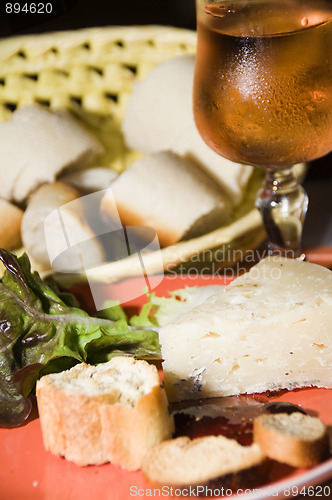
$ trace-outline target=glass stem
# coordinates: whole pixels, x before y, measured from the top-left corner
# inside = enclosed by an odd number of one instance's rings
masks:
[[[258,194],[256,205],[262,216],[265,227],[269,240],[269,253],[273,254],[277,253],[292,258],[305,258],[301,251],[301,241],[304,219],[306,214],[308,203],[308,198],[306,193],[302,186],[298,184],[292,167],[282,168],[277,168],[269,167],[265,169],[265,180],[262,188]]]

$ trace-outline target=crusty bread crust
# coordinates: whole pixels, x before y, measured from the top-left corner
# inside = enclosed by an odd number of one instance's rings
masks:
[[[136,470],[140,469],[143,458],[150,447],[158,444],[162,441],[171,437],[174,430],[172,423],[173,421],[167,410],[168,403],[165,391],[159,386],[154,387],[150,393],[142,397],[138,402],[135,408],[130,408],[120,405],[103,405],[100,409],[103,432],[106,437],[104,439],[104,448],[108,456],[112,458],[111,462],[129,470]]]
[[[23,215],[23,211],[19,208],[7,201],[0,198],[0,247],[10,250],[19,247],[21,243],[21,224]]]
[[[294,467],[308,468],[318,464],[325,457],[328,452],[328,438],[326,425],[318,419],[298,412],[290,414],[261,415],[254,420],[254,442],[258,444],[265,455],[270,458]]]
[[[23,214],[23,210],[17,207],[8,201],[0,199],[0,247],[9,250],[20,247],[21,241],[21,226]]]
[[[173,227],[172,230],[155,221],[152,215],[150,220],[148,220],[129,208],[128,206],[120,202],[116,202],[116,207],[122,223],[125,226],[144,226],[153,228],[157,233],[159,242],[162,247],[170,246],[180,240],[183,234],[178,228]],[[107,213],[108,217],[118,217],[113,211],[114,207],[114,203],[105,196],[102,200],[101,205],[101,209],[103,213]]]
[[[44,444],[46,449],[56,455],[63,456],[69,460],[74,462],[78,465],[83,465],[94,464],[98,465],[107,462],[108,458],[104,449],[102,439],[102,427],[99,412],[100,401],[96,401],[92,398],[83,397],[79,394],[70,394],[50,385],[44,385],[44,387],[37,389],[37,400]]]
[[[134,405],[119,402],[119,392],[110,387],[106,394],[93,395],[71,390],[70,386],[54,384],[54,374],[42,377],[37,383],[37,400],[44,444],[46,449],[56,455],[61,456],[81,466],[92,464],[99,465],[107,462],[111,462],[129,470],[136,470],[140,468],[143,457],[149,448],[163,440],[171,437],[174,430],[174,424],[173,417],[169,414],[167,397],[160,380],[156,367],[145,362],[123,357],[115,358],[106,364],[111,370],[115,359],[118,368],[125,370],[131,366],[141,368],[143,363],[147,365],[146,376],[151,378],[152,389],[149,393],[142,395]],[[86,369],[88,365],[82,364],[70,371],[75,376],[80,377],[80,372]],[[62,374],[56,374],[60,379]]]

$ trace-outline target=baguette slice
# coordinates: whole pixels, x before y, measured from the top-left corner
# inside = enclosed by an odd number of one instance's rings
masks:
[[[258,417],[254,420],[254,440],[260,447],[263,453],[270,458],[295,467],[299,467],[308,468],[318,464],[326,455],[328,451],[328,441],[327,426],[319,419],[298,412],[290,414],[283,414],[283,413],[271,415],[265,414]]]
[[[50,111],[36,105],[23,106],[13,113],[11,120],[0,124],[0,155],[1,159],[0,178],[0,196],[5,199],[23,202],[41,184],[54,181],[57,175],[67,168],[82,168],[88,165],[99,155],[103,152],[103,146],[84,127],[67,112],[63,111]]]
[[[122,125],[122,130],[126,144],[130,148],[145,153],[156,152],[169,149],[175,140],[193,121],[192,100],[192,94],[195,58],[191,56],[182,56],[169,59],[153,68],[146,77],[135,84],[126,108]]]
[[[180,56],[165,61],[153,68],[144,79],[135,84],[126,108],[122,128],[126,143],[132,149],[146,153],[168,150],[194,161],[209,175],[212,176],[217,185],[229,196],[235,205],[241,202],[249,178],[252,172],[252,167],[242,165],[221,157],[206,144],[198,133],[194,120],[193,109],[193,87],[195,60],[195,56]]]
[[[118,174],[113,170],[109,168],[103,167],[93,167],[67,172],[58,179],[61,181],[71,185],[75,188],[84,193],[91,193],[103,190],[109,188],[112,182],[117,178]]]
[[[145,226],[153,228],[157,233],[161,246],[171,245],[183,238],[193,237],[203,234],[220,226],[227,221],[230,215],[230,204],[227,198],[216,185],[214,181],[193,162],[184,159],[171,152],[164,151],[157,153],[153,153],[137,161],[113,182],[110,191],[106,193],[101,202],[101,210],[104,217],[109,218],[120,216],[122,224],[130,226]],[[118,213],[114,214],[114,208],[113,195],[115,200]]]
[[[19,247],[21,243],[21,225],[23,214],[23,210],[11,203],[5,200],[0,199],[0,247],[10,250]]]
[[[235,440],[220,436],[206,436],[192,440],[185,436],[163,442],[149,450],[143,460],[142,467],[142,472],[146,480],[154,486],[168,486],[184,490],[190,487],[196,490],[197,495],[206,493],[205,488],[218,487],[222,486],[233,489],[252,486],[259,483],[261,475],[266,469],[267,461],[259,446],[255,444],[251,446],[242,446]]]
[[[104,259],[104,252],[101,244],[89,224],[84,210],[84,206],[80,198],[80,192],[68,184],[60,181],[43,185],[34,192],[24,213],[22,221],[22,238],[24,246],[29,254],[38,265],[39,270],[49,270],[56,258],[60,259],[57,265],[61,265],[60,270],[66,272],[76,272],[102,263]],[[53,214],[50,223],[48,217]],[[47,227],[44,226],[47,219]]]
[[[163,440],[170,438],[174,430],[174,421],[168,410],[168,402],[156,367],[144,361],[137,361],[129,357],[115,357],[109,362],[95,366],[80,364],[67,371],[42,377],[37,383],[37,401],[44,444],[46,449],[56,455],[64,457],[80,466],[110,462],[129,470],[136,470],[140,468],[143,457],[149,448]]]

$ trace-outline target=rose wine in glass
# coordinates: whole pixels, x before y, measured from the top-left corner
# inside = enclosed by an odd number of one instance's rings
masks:
[[[297,163],[310,161],[326,154],[332,150],[332,0],[239,0],[231,2],[214,2],[210,0],[196,0],[198,41],[194,88],[194,113],[198,130],[207,144],[219,154],[233,161],[265,168],[266,174],[265,183],[257,198],[257,205],[262,215],[269,239],[270,250],[298,257],[301,252],[301,237],[304,217],[307,207],[307,196],[294,177],[292,166]]]

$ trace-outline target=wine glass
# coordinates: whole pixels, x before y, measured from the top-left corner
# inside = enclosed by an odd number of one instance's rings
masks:
[[[301,235],[308,202],[307,195],[294,176],[293,165],[318,158],[332,150],[332,0],[242,0],[228,1],[196,0],[198,41],[194,85],[194,114],[197,127],[205,142],[219,154],[235,162],[264,167],[265,171],[264,185],[258,195],[256,205],[261,213],[269,240],[269,252],[300,258],[301,254]]]

